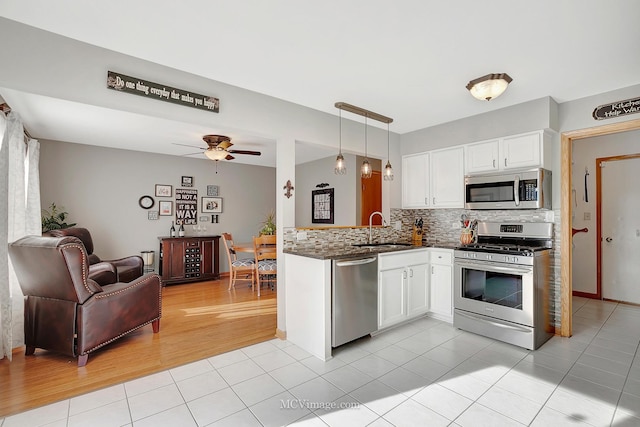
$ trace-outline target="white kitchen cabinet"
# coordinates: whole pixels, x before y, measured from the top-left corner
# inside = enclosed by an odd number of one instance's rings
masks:
[[[402,165],[402,202],[403,208],[424,208],[429,207],[430,201],[429,193],[430,189],[429,181],[430,175],[429,176],[430,165],[428,153],[422,153],[411,155],[403,156]]]
[[[429,310],[432,317],[452,323],[453,317],[453,250],[443,249],[429,249],[430,257],[430,306]]]
[[[407,315],[406,305],[405,278],[406,272],[404,267],[402,267],[379,272],[379,278],[378,283],[379,287],[378,294],[379,301],[378,312],[378,327],[381,328],[398,323],[406,319]]]
[[[466,159],[466,173],[469,174],[484,172],[497,171],[499,166],[499,149],[500,141],[496,139],[466,145],[465,161]]]
[[[429,263],[419,264],[411,265],[407,267],[407,317],[412,318],[425,313],[430,309],[429,304],[430,294],[429,290],[430,276]]]
[[[425,313],[429,310],[429,285],[430,273],[428,260],[429,254],[427,249],[416,249],[390,253],[382,253],[378,255],[379,280],[378,307],[378,327],[381,329],[405,321]]]
[[[502,162],[500,166],[503,169],[514,169],[530,167],[537,167],[541,166],[542,153],[542,132],[530,133],[506,137],[501,140],[501,144]]]
[[[551,135],[548,131],[541,130],[485,141],[465,145],[465,164],[466,174],[473,174],[487,172],[538,167],[545,167],[545,156],[550,143]]]
[[[450,148],[430,152],[430,160],[431,208],[464,208],[464,149],[461,145],[456,147]]]

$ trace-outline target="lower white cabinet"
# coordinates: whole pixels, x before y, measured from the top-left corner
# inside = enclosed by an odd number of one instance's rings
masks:
[[[428,260],[429,254],[426,248],[396,252],[379,254],[378,265],[379,269],[378,318],[378,327],[381,329],[401,322],[425,313],[429,310],[429,285],[430,273]]]
[[[429,310],[432,317],[448,322],[452,322],[453,318],[453,251],[445,249],[430,249],[430,306]]]

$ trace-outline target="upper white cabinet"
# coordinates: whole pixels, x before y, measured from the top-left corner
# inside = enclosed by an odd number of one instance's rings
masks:
[[[431,190],[431,207],[436,208],[464,208],[464,148],[461,146],[440,150],[430,152],[431,160],[430,176]]]
[[[464,146],[458,146],[450,148],[423,153],[403,156],[402,172],[403,202],[403,208],[462,208],[464,204]]]
[[[543,144],[541,132],[532,133],[513,136],[503,138],[501,142],[501,150],[502,162],[500,167],[504,169],[509,169],[540,166],[541,164]]]
[[[545,146],[549,144],[550,136],[546,131],[537,131],[469,144],[465,146],[466,170],[466,174],[525,168],[544,167]]]
[[[419,154],[409,155],[403,156],[402,165],[402,200],[403,208],[425,208],[430,206],[430,199],[429,195],[430,187],[429,181],[430,177],[430,170],[429,153],[421,153]]]
[[[500,141],[496,139],[466,145],[466,174],[498,170],[499,162],[499,146]]]

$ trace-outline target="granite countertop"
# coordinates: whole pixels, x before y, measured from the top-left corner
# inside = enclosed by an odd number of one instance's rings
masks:
[[[286,254],[290,254],[312,258],[323,260],[332,259],[343,259],[382,253],[394,252],[427,248],[455,249],[459,246],[458,244],[448,243],[437,244],[433,244],[398,246],[376,246],[372,247],[346,246],[321,248],[323,247],[285,249],[282,251]]]

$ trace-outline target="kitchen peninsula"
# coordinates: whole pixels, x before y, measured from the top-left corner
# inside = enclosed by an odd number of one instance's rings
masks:
[[[445,266],[447,274],[442,275],[442,270],[430,268],[431,257],[452,259],[452,248],[438,248],[398,244],[381,245],[348,245],[325,248],[304,248],[284,249],[285,259],[286,297],[287,311],[286,315],[287,339],[323,361],[332,358],[332,298],[333,262],[377,257],[377,307],[371,307],[377,319],[376,331],[428,313],[437,318],[450,322],[452,313],[452,265]],[[437,280],[431,279],[435,272]]]

